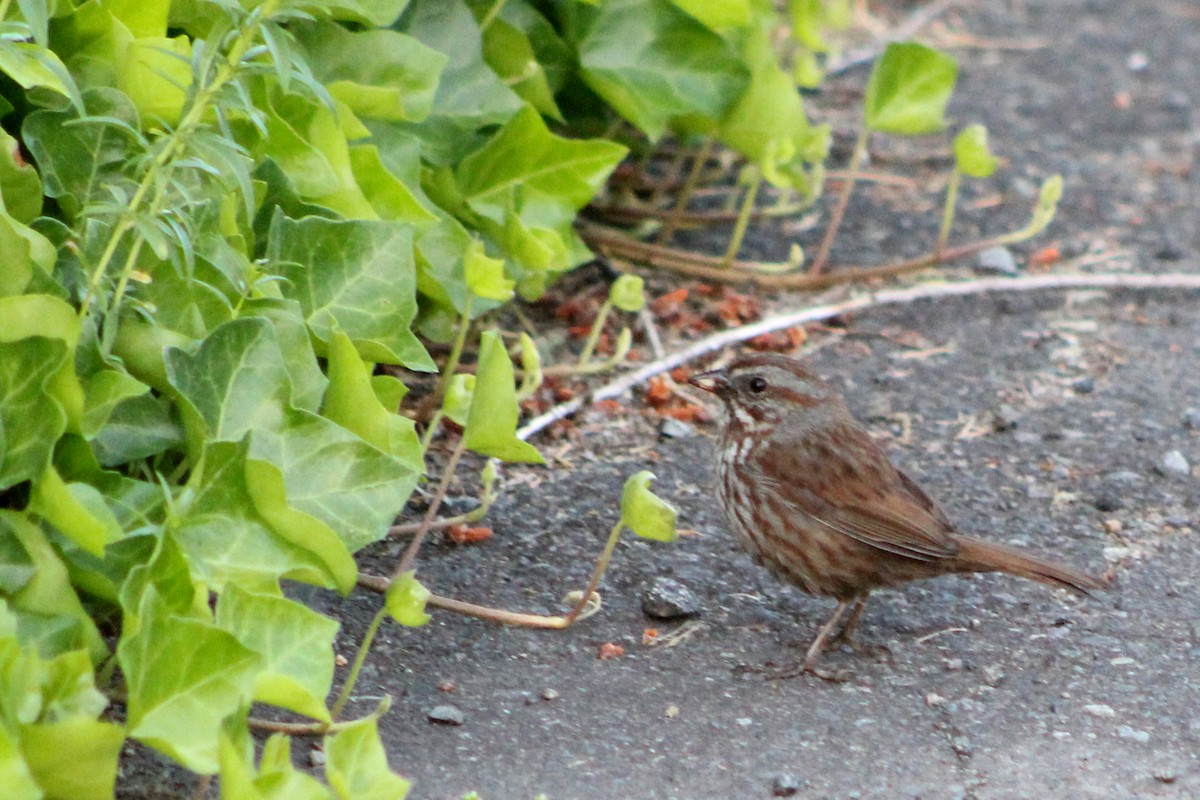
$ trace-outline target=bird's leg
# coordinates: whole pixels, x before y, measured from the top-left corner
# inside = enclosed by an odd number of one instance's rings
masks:
[[[865,609],[865,605],[870,593],[864,593],[857,598],[855,602],[850,616],[838,634],[829,641],[833,644],[840,643],[854,647],[853,634],[857,627]]]
[[[852,600],[841,601],[827,622],[821,627],[806,653],[802,666],[802,671],[810,673],[822,679],[837,681],[843,681],[847,678],[837,671],[832,672],[818,668],[815,663],[823,651],[831,633],[835,628],[853,601]]]

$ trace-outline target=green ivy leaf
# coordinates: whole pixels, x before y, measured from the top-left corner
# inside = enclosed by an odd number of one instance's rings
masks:
[[[623,274],[610,286],[609,299],[616,308],[626,312],[636,312],[645,306],[644,281],[640,276],[629,274]]]
[[[41,214],[43,205],[43,190],[41,180],[35,168],[24,160],[19,143],[6,132],[0,131],[0,196],[3,200],[3,209],[18,223],[26,225]]]
[[[677,511],[670,505],[654,494],[649,488],[650,483],[654,476],[649,471],[641,471],[631,476],[624,485],[621,501],[621,522],[639,536],[650,539],[669,542],[677,538],[676,525]]]
[[[400,624],[409,627],[417,627],[425,625],[431,618],[425,610],[431,592],[415,578],[415,571],[408,571],[396,577],[389,584],[384,598],[389,615]]]
[[[403,800],[410,788],[410,782],[391,772],[388,766],[386,753],[380,740],[375,717],[368,717],[341,728],[336,734],[324,738],[324,750],[327,756],[326,777],[338,800]]]
[[[964,128],[954,140],[954,153],[957,167],[963,174],[977,178],[986,178],[994,172],[998,164],[998,160],[988,149],[987,128],[979,123]]]
[[[483,243],[479,241],[473,241],[468,247],[464,259],[465,278],[468,286],[474,294],[487,299],[506,302],[514,296],[515,281],[508,279],[504,273],[505,260],[488,257],[485,253]]]
[[[749,84],[749,74],[736,53],[725,40],[668,0],[614,0],[580,13],[584,20],[578,46],[581,75],[588,85],[620,114],[654,140],[660,137],[673,118],[689,115],[718,119]]]
[[[544,115],[560,122],[564,119],[554,99],[554,91],[550,85],[544,67],[539,63],[529,36],[522,30],[501,18],[495,18],[483,33],[483,55],[486,61],[505,82],[520,96]]]
[[[101,800],[112,797],[117,774],[119,756],[125,741],[124,729],[119,725],[79,716],[44,722],[25,727],[21,732],[21,751],[40,790],[37,797]],[[92,683],[91,664],[87,663],[87,675],[79,678]]]
[[[545,460],[533,446],[517,438],[515,432],[519,411],[515,392],[513,367],[497,330],[482,333],[476,380],[465,433],[466,447],[478,453],[506,461],[544,464]]]
[[[333,642],[339,627],[338,623],[294,601],[277,595],[253,593],[231,583],[222,594],[217,606],[216,625],[232,634],[241,644],[259,654],[264,668],[256,674],[254,700],[286,708],[322,722],[331,721],[324,701],[331,688],[334,670]]]
[[[436,366],[409,328],[417,313],[415,265],[413,259],[411,226],[398,222],[356,220],[336,221],[310,217],[297,222],[277,213],[272,223],[267,255],[287,282],[283,288],[284,295],[299,301],[314,335],[327,345],[336,327],[350,337],[365,360],[405,366],[414,370],[432,371]]]
[[[55,443],[66,430],[66,414],[53,396],[49,385],[54,376],[67,361],[67,348],[62,341],[38,337],[5,342],[0,334],[0,457],[0,490],[41,475],[49,462]]]
[[[203,620],[174,613],[153,584],[145,588],[137,612],[138,626],[134,632],[127,627],[118,648],[118,660],[127,685],[127,724],[130,735],[174,758],[189,769],[201,773],[214,773],[218,767],[218,735],[224,718],[249,704],[257,675],[263,666],[261,656],[239,643],[233,635]]]
[[[476,376],[471,374],[458,373],[450,377],[443,400],[442,409],[445,416],[455,423],[462,427],[466,427],[476,385]]]
[[[919,135],[937,132],[945,127],[944,112],[956,83],[957,65],[952,57],[920,44],[906,42],[890,44],[877,62],[867,85],[864,109],[865,120],[868,130],[903,135]]]
[[[543,382],[542,360],[534,340],[522,330],[520,337],[522,369],[523,373],[521,384],[517,392],[518,399],[523,399],[532,395]]]
[[[339,331],[335,333],[329,348],[328,365],[330,385],[322,408],[322,415],[357,435],[383,452],[395,457],[415,472],[424,473],[423,454],[413,421],[385,408],[380,402],[372,385],[371,368],[361,360],[350,339]]]

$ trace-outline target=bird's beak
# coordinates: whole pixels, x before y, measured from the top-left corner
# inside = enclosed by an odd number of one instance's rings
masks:
[[[729,381],[724,370],[714,370],[697,374],[688,378],[688,382],[692,385],[700,389],[717,394],[719,394],[729,387]]]

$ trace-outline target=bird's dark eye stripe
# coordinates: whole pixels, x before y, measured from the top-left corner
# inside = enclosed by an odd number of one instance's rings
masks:
[[[751,391],[757,393],[763,392],[767,387],[767,381],[760,376],[754,376],[749,381],[748,385]]]

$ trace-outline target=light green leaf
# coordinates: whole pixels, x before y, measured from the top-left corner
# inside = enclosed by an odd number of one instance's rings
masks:
[[[585,82],[613,108],[654,140],[661,136],[673,118],[692,114],[717,119],[746,88],[750,78],[740,59],[724,39],[667,0],[612,0],[594,11],[580,11],[587,21],[578,45],[581,74]]]
[[[144,394],[118,403],[105,424],[90,441],[100,466],[110,467],[153,456],[168,450],[183,450],[185,444],[183,429],[171,413],[169,400],[164,398]]]
[[[37,784],[21,751],[17,732],[11,732],[7,726],[0,726],[0,785],[5,786],[6,796],[12,800],[44,800],[45,795]]]
[[[286,708],[322,722],[331,721],[324,701],[331,688],[334,669],[333,642],[339,626],[337,622],[285,597],[252,593],[230,583],[221,595],[217,608],[216,625],[233,635],[242,644],[262,657],[263,669],[256,675],[254,700]]]
[[[476,384],[476,376],[471,374],[458,373],[450,377],[443,400],[442,409],[445,416],[455,423],[462,427],[466,426],[472,403]]]
[[[396,577],[389,584],[384,598],[389,615],[400,624],[409,627],[417,627],[425,625],[431,618],[425,610],[431,592],[415,578],[415,571],[410,570]]]
[[[869,130],[902,135],[918,135],[938,132],[945,126],[944,113],[956,82],[957,64],[953,58],[926,46],[912,42],[890,43],[875,65],[866,89],[864,112],[866,126]]]
[[[84,379],[83,384],[85,400],[82,435],[89,438],[94,437],[108,421],[117,405],[126,399],[140,396],[149,391],[149,387],[123,371],[115,369],[103,369]]]
[[[25,338],[14,342],[4,342],[0,334],[0,490],[41,475],[49,462],[55,443],[66,430],[66,415],[54,396],[49,385],[57,372],[67,361],[67,347],[60,341],[38,337]],[[0,310],[5,302],[0,299]]]
[[[326,778],[338,800],[404,800],[410,788],[409,782],[389,770],[385,751],[379,737],[376,720],[373,716],[348,725],[324,740],[324,749],[327,757]]]
[[[114,516],[105,504],[103,496],[93,487],[82,483],[66,484],[51,465],[34,484],[30,499],[29,510],[45,519],[67,537],[89,553],[98,557],[103,556],[105,545],[120,538],[123,534]]]
[[[677,537],[676,528],[677,510],[654,494],[649,488],[650,482],[654,476],[649,471],[641,471],[631,476],[624,485],[621,501],[621,522],[638,536],[659,541],[672,541]]]
[[[251,458],[268,461],[279,469],[286,484],[288,505],[324,522],[352,552],[385,536],[391,523],[407,502],[419,478],[419,472],[411,465],[368,444],[355,434],[323,417],[300,411],[290,411],[284,428],[277,432],[260,432],[252,435]]]
[[[41,181],[36,169],[24,160],[19,143],[6,132],[0,131],[0,195],[3,201],[3,209],[17,222],[25,226],[42,213],[43,193]],[[54,265],[51,259],[50,266]]]
[[[125,740],[124,730],[120,725],[76,716],[58,720],[40,723],[23,728],[21,734],[21,748],[32,774],[47,798],[66,800],[105,800],[112,798],[117,772],[119,755]]]
[[[640,276],[629,274],[623,274],[610,286],[609,298],[613,305],[622,311],[633,312],[638,311],[645,306],[644,287],[644,280]]]
[[[374,144],[351,147],[349,153],[351,166],[355,178],[364,195],[379,219],[401,221],[417,226],[427,226],[438,222],[438,217],[427,209],[418,198],[417,192],[396,175],[391,172],[381,158],[379,149]]]
[[[522,369],[523,373],[521,384],[517,392],[518,399],[523,399],[532,395],[541,385],[543,381],[542,360],[534,340],[523,330],[520,335]]]
[[[957,168],[964,174],[976,178],[986,178],[994,172],[998,164],[998,160],[988,149],[987,128],[979,123],[964,128],[954,140],[954,151]]]
[[[372,385],[371,368],[360,359],[350,339],[340,332],[335,332],[329,347],[328,366],[330,384],[322,409],[322,415],[359,436],[368,443],[399,460],[415,472],[424,473],[423,454],[413,421],[385,408],[380,402]]]
[[[529,36],[522,30],[501,18],[495,18],[483,33],[483,55],[486,61],[505,82],[520,96],[544,115],[562,123],[563,117],[554,99],[554,91],[550,85],[543,67],[538,60]]]
[[[447,57],[409,35],[390,30],[376,29],[353,32],[331,21],[297,27],[297,39],[307,51],[314,74],[328,89],[331,95],[344,103],[359,116],[378,119],[420,121],[429,115]]]
[[[178,122],[192,78],[191,55],[192,45],[187,35],[170,38],[160,36],[135,39],[130,44],[117,65],[117,87],[126,93],[147,123],[174,125]]]
[[[476,240],[471,243],[464,257],[464,268],[466,281],[472,292],[483,298],[505,302],[513,298],[515,282],[507,278],[504,271],[505,263],[504,259],[489,258],[485,253],[483,243]]]
[[[433,371],[434,363],[409,328],[417,312],[411,226],[398,222],[353,220],[335,221],[311,217],[296,222],[277,213],[272,223],[267,255],[287,282],[283,288],[284,295],[299,301],[315,337],[328,344],[335,328],[342,330],[355,344],[365,361],[404,365],[415,370]]]
[[[127,630],[118,648],[118,659],[127,687],[127,725],[131,736],[165,753],[196,773],[214,773],[217,769],[219,733],[224,718],[249,704],[262,660],[260,656],[237,641],[233,635],[205,621],[173,613],[160,596],[157,588],[152,584],[145,589],[137,614],[139,626],[131,636]]]
[[[517,438],[515,432],[519,411],[515,393],[513,367],[497,330],[482,333],[475,385],[465,432],[466,446],[474,452],[512,462],[545,463],[544,457],[531,445]]]
[[[9,39],[0,39],[0,71],[27,90],[47,90],[68,100],[82,114],[84,104],[77,87],[68,70],[55,53],[43,46],[22,42],[15,42]]]
[[[294,407],[315,413],[319,409],[329,382],[318,364],[301,307],[297,301],[277,298],[258,298],[244,301],[241,315],[261,317],[271,321],[292,386],[291,402]]]

